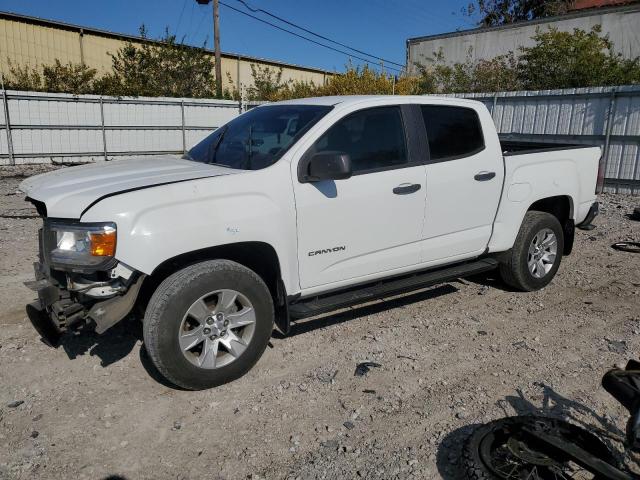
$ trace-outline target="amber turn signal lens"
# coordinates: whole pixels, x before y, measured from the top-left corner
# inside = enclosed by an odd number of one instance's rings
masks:
[[[91,247],[90,251],[92,256],[114,256],[116,245],[116,230],[109,230],[104,232],[94,232],[90,233],[91,243]]]

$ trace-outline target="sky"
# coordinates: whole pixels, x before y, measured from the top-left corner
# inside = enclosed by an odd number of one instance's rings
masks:
[[[473,21],[461,13],[461,9],[468,4],[468,0],[435,1],[426,0],[244,0],[251,8],[261,8],[305,28],[347,45],[399,64],[405,64],[405,43],[407,38],[473,28]],[[204,6],[191,0],[0,0],[0,10],[13,12],[121,33],[136,35],[141,24],[146,25],[149,37],[158,38],[167,29],[188,44],[213,46],[211,4]],[[221,48],[223,52],[236,53],[335,71],[342,71],[349,60],[348,56],[313,44],[264,24],[221,5],[220,10],[220,26]],[[238,0],[220,0],[233,7],[247,11]],[[280,23],[261,13],[255,14],[273,23]],[[352,59],[355,64],[363,64],[362,60]],[[343,51],[340,46],[329,44]],[[279,24],[288,29],[293,27]]]

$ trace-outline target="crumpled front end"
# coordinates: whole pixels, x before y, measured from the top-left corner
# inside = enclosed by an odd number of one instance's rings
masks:
[[[27,314],[31,322],[46,343],[52,346],[57,346],[63,333],[88,325],[94,326],[97,333],[102,333],[128,315],[134,305],[145,276],[113,258],[89,268],[66,265],[61,266],[52,261],[52,253],[56,239],[52,232],[51,222],[45,219],[43,228],[39,230],[39,261],[34,263],[35,281],[25,282],[26,286],[37,293],[38,299],[27,306]],[[62,237],[57,246],[69,239]]]

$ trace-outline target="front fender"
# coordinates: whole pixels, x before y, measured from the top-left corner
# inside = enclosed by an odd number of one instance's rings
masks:
[[[273,246],[279,259],[282,278],[288,291],[298,291],[297,265],[295,261],[297,253],[294,200],[288,168],[284,161],[271,167],[257,171],[248,171],[241,174],[201,179],[128,192],[106,198],[91,207],[82,217],[83,222],[112,221],[117,224],[116,259],[147,275],[166,260],[187,253],[216,246],[242,242],[263,242]]]

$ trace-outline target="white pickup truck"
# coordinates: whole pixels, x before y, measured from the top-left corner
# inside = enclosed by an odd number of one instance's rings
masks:
[[[572,250],[575,226],[589,227],[598,210],[595,194],[600,148],[500,141],[488,110],[479,102],[453,98],[375,96],[311,98],[258,106],[217,129],[180,158],[168,156],[118,161],[64,169],[26,179],[20,187],[44,219],[35,279],[27,285],[38,292],[38,300],[27,306],[28,315],[38,332],[53,345],[65,331],[90,326],[100,334],[133,311],[143,312],[144,344],[155,366],[170,382],[189,389],[202,389],[225,383],[246,373],[262,355],[276,326],[286,334],[291,321],[496,268],[507,285],[525,291],[540,289],[552,280],[563,256]]]

